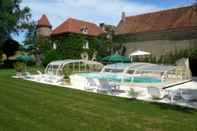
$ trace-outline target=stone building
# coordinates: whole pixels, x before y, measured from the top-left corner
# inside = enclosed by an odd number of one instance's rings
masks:
[[[37,27],[37,35],[40,37],[49,37],[51,35],[52,31],[52,26],[49,21],[46,15],[42,15],[42,17],[38,20]]]
[[[89,49],[89,44],[88,39],[89,38],[97,37],[105,33],[105,32],[102,27],[98,26],[94,23],[89,22],[72,18],[69,18],[57,27],[53,29],[52,30],[52,26],[49,21],[46,15],[44,15],[38,20],[37,29],[37,33],[38,37],[49,37],[53,39],[54,40],[59,38],[60,37],[65,37],[71,34],[80,34],[84,35],[87,39],[85,43],[83,43],[83,48],[88,49]],[[53,48],[56,49],[56,43],[53,43]]]
[[[85,21],[72,18],[70,18],[68,19],[53,30],[51,35],[55,37],[56,36],[64,34],[81,34],[89,36],[96,37],[102,34],[103,33],[104,33],[103,29],[95,24],[90,22]]]
[[[123,12],[121,20],[118,25],[115,31],[114,43],[118,43],[124,45],[126,48],[125,55],[128,55],[135,50],[141,50],[145,51],[150,52],[155,56],[159,56],[174,52],[178,50],[191,49],[189,48],[197,47],[197,9],[193,6],[187,7],[177,8],[150,13],[134,16],[127,16]]]
[[[56,37],[64,34],[81,34],[86,35],[92,37],[96,37],[104,33],[104,30],[100,27],[93,23],[85,21],[72,18],[70,18],[65,21],[57,27],[53,29],[52,30],[52,26],[49,21],[46,15],[42,15],[42,17],[38,20],[37,25],[37,35],[40,36],[47,37],[51,36],[52,37]]]

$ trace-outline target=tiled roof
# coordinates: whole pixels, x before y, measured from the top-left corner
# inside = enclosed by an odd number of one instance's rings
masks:
[[[52,26],[49,21],[46,15],[42,15],[42,16],[38,21],[37,27],[50,27],[51,29]]]
[[[188,7],[186,7],[178,8],[167,10],[151,13],[135,16],[126,17],[124,21],[121,21],[116,29],[115,33],[116,35],[131,34],[146,32],[157,32],[169,30],[183,29],[188,28],[197,27],[197,11],[196,7],[192,6]]]
[[[93,23],[88,22],[75,19],[71,18],[70,18],[67,20],[55,29],[53,30],[52,35],[57,35],[67,33],[83,33],[82,30],[85,29],[86,29],[87,33],[86,31],[86,35],[93,36],[97,36],[103,33],[104,33],[102,29],[100,27]]]

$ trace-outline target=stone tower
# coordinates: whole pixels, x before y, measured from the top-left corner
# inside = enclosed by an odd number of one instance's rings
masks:
[[[37,27],[37,33],[38,37],[49,37],[51,34],[52,30],[52,26],[49,21],[46,15],[42,15],[42,17],[38,20]]]

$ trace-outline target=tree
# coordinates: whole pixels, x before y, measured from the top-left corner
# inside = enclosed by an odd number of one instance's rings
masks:
[[[29,26],[28,22],[30,17],[31,17],[30,10],[28,7],[21,8],[20,6],[21,0],[0,0],[0,46],[2,46],[3,41],[4,41],[8,38],[9,38],[12,33],[18,34],[19,30],[21,31],[21,30],[29,28]]]
[[[7,40],[3,43],[2,48],[3,52],[6,54],[7,58],[14,55],[16,51],[18,51],[20,46],[19,43],[14,40],[10,39]]]
[[[31,22],[30,24],[29,22],[29,29],[28,27],[27,31],[25,38],[24,43],[26,46],[34,46],[35,48],[37,39],[36,28],[36,23],[35,22]]]

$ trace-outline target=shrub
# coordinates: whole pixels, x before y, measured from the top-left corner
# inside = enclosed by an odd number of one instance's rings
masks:
[[[197,58],[197,49],[195,48],[190,49],[176,50],[174,51],[176,52],[172,52],[165,55],[161,55],[160,57],[156,57],[152,55],[139,59],[140,58],[135,58],[134,61],[145,62],[155,63],[160,64],[175,64],[176,61],[182,58]]]
[[[42,54],[44,55],[43,64],[45,66],[52,61],[57,60],[59,60],[64,59],[64,55],[63,57],[62,54],[57,52],[54,50],[48,50],[50,51],[46,51]]]

